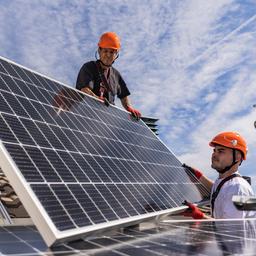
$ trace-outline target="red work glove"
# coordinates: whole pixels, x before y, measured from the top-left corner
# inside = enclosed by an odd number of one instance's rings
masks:
[[[202,172],[197,169],[193,168],[189,166],[184,163],[183,162],[182,167],[183,167],[187,169],[195,175],[197,179],[200,179],[203,174],[202,173]]]
[[[129,111],[138,121],[140,119],[141,115],[141,113],[137,110],[133,108],[130,106],[127,107],[127,111]]]
[[[189,202],[185,202],[185,206],[186,204],[189,208],[183,213],[183,216],[190,217],[192,217],[194,219],[202,219],[206,216],[205,215],[198,207],[193,204]]]

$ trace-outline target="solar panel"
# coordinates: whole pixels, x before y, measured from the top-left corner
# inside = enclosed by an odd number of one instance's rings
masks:
[[[255,219],[247,219],[245,220],[207,221],[190,221],[174,223],[161,223],[154,227],[143,224],[141,229],[128,229],[124,232],[114,231],[85,239],[80,239],[54,246],[49,249],[34,226],[12,226],[0,227],[0,251],[1,255],[34,255],[93,255],[97,256],[128,255],[134,256],[149,255],[155,256],[156,255],[255,255],[256,246]]]
[[[185,199],[192,202],[198,202],[208,196],[208,192],[192,174],[186,172],[177,158],[142,121],[133,121],[127,112],[114,106],[107,107],[99,101],[76,90],[5,59],[0,58],[0,133],[1,144],[0,157],[0,164],[26,209],[48,245],[67,239],[73,239],[77,236],[116,226],[128,225],[149,218],[181,209],[182,203]]]

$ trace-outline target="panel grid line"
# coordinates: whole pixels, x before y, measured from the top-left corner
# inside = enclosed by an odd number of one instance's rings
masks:
[[[193,202],[200,201],[206,197],[207,192],[193,175],[187,173],[173,153],[163,144],[141,120],[137,122],[131,119],[129,113],[113,106],[108,107],[93,98],[33,71],[0,58],[0,134],[0,139],[6,152],[2,151],[7,162],[10,157],[16,165],[7,171],[14,184],[19,172],[31,189],[26,196],[30,197],[29,193],[33,192],[33,198],[43,211],[42,217],[45,223],[50,220],[61,235],[67,238],[85,230],[96,230],[102,226],[107,227],[114,225],[126,225],[130,221],[146,218],[152,213],[156,215],[168,210],[181,206],[182,200],[187,199]],[[48,244],[52,244],[59,239],[57,233],[51,230],[51,226],[46,225],[47,234],[45,238]],[[43,228],[38,218],[34,218],[39,227]],[[24,199],[22,193],[17,191],[18,195]]]

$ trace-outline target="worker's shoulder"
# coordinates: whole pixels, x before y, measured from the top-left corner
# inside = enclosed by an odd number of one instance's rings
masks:
[[[223,187],[224,187],[224,190],[229,191],[237,192],[241,192],[243,194],[249,194],[253,193],[250,184],[242,177],[234,177],[226,182]]]
[[[83,70],[96,71],[97,69],[95,62],[96,61],[89,61],[85,63],[84,63],[82,67],[81,66],[81,70]]]
[[[224,184],[225,188],[227,186],[234,186],[245,185],[249,184],[248,185],[250,184],[241,176],[235,176],[237,177],[233,177],[225,182]]]
[[[121,76],[120,72],[115,68],[113,66],[111,67],[112,73],[113,74],[117,76]]]

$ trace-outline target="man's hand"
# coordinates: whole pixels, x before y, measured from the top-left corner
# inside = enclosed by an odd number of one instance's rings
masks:
[[[107,98],[103,97],[98,97],[99,99],[103,101],[106,106],[108,107],[110,104]]]
[[[98,96],[95,94],[93,92],[88,86],[86,86],[82,88],[81,91],[89,95],[99,99],[103,101],[106,106],[109,106],[110,104],[108,100],[106,100],[108,99],[102,96]]]
[[[127,111],[129,111],[132,115],[133,116],[138,120],[140,119],[141,115],[141,113],[137,110],[133,108],[130,106],[127,107]]]
[[[185,201],[184,204],[188,206],[189,208],[184,212],[183,213],[184,216],[188,217],[192,217],[194,219],[201,219],[205,218],[205,214],[196,206],[193,204],[189,202]]]
[[[183,167],[187,169],[195,175],[197,179],[200,179],[203,175],[201,171],[192,167],[189,166],[184,163],[183,162],[182,167]]]

